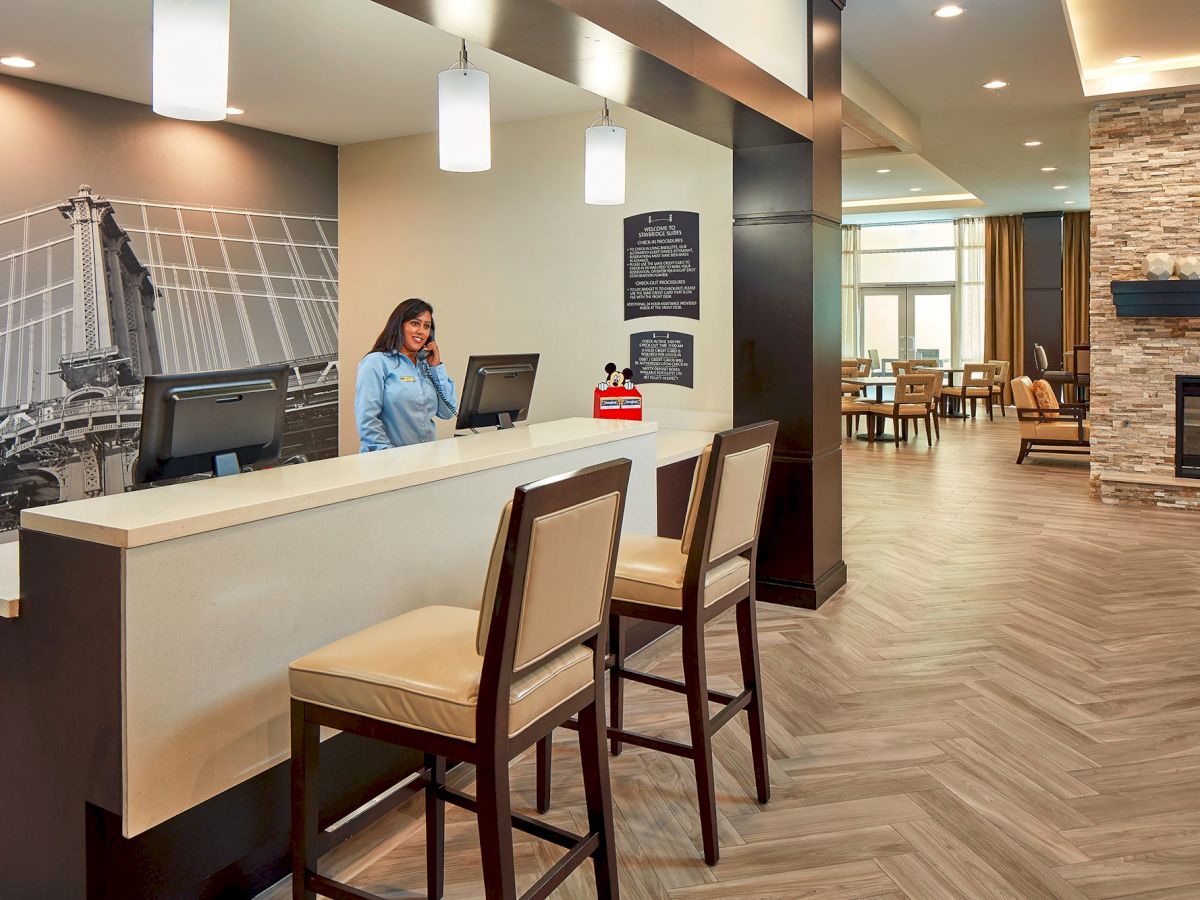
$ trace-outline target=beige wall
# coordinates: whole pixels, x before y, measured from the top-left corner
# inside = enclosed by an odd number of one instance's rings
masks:
[[[583,204],[583,131],[595,117],[584,113],[494,126],[492,170],[483,174],[451,174],[438,170],[436,134],[343,146],[340,155],[340,269],[341,451],[356,452],[358,443],[352,414],[356,367],[399,300],[418,295],[435,306],[438,336],[451,374],[460,384],[469,354],[536,351],[542,354],[530,421],[591,414],[592,390],[608,361],[628,366],[629,334],[647,330],[684,331],[695,335],[695,389],[654,384],[642,387],[648,413],[665,408],[715,412],[728,417],[732,408],[732,152],[626,109],[613,113],[628,130],[627,203],[617,208]],[[622,226],[624,216],[666,208],[700,212],[701,321],[669,317],[623,321]],[[450,434],[448,423],[440,423],[440,435]]]
[[[224,122],[198,124],[155,115],[147,105],[0,74],[0,121],[10,125],[0,146],[0,217],[62,201],[87,182],[99,195],[186,204],[331,216],[336,212],[337,147]]]

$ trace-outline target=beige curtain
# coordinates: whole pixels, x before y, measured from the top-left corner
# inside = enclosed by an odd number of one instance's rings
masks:
[[[983,218],[962,218],[955,221],[956,241],[956,276],[960,305],[959,358],[954,361],[954,365],[985,359],[984,337],[985,333],[985,228]]]
[[[1011,361],[1011,379],[1023,375],[1024,345],[1023,308],[1023,221],[1021,215],[988,217],[985,221],[985,352],[988,359]]]
[[[1089,343],[1090,268],[1090,212],[1083,211],[1064,213],[1063,257],[1063,352],[1071,352],[1075,345]]]
[[[858,357],[858,290],[859,286],[858,271],[861,231],[860,226],[854,225],[842,226],[842,322],[841,352],[843,358]]]

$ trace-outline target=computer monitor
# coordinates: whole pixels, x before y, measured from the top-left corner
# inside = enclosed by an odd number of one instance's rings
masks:
[[[514,421],[527,419],[540,354],[512,354],[504,355],[470,356],[465,381],[461,393],[456,428],[461,429],[475,429],[485,427],[512,428]]]
[[[134,472],[134,484],[144,484],[208,472],[216,476],[239,473],[242,467],[258,461],[278,459],[282,445],[285,405],[288,383],[288,365],[279,365],[212,372],[147,376],[143,400],[140,449]]]

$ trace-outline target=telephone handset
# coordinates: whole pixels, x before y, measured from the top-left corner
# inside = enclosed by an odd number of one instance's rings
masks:
[[[457,408],[445,395],[438,381],[434,376],[432,369],[428,361],[430,354],[424,347],[418,351],[416,358],[418,363],[434,388],[435,392],[439,399],[449,410],[452,415],[457,415]],[[430,341],[435,340],[432,329],[429,338]]]

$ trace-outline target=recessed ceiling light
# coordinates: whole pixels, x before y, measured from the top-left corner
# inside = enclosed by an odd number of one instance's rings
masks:
[[[1132,55],[1128,56],[1123,56],[1115,60],[1116,64],[1124,65],[1137,62],[1141,60],[1141,56]]]
[[[229,106],[225,108],[226,115],[241,115],[245,113],[245,110],[234,106]]]
[[[953,4],[948,4],[935,9],[932,14],[936,17],[941,18],[951,18],[959,16],[963,14],[965,10],[960,6]]]
[[[1008,86],[1008,82],[997,79],[986,82],[982,86],[985,88],[991,90],[999,90]]]
[[[1043,172],[1048,173],[1057,171],[1057,167],[1048,166],[1046,167],[1042,167],[1041,170]]]
[[[918,192],[924,190],[920,187],[911,187],[909,192]]]
[[[1064,203],[1068,205],[1074,204],[1077,202],[1074,200],[1065,200]]]
[[[888,168],[883,168],[875,170],[877,174],[889,174],[892,170]]]
[[[1059,184],[1061,185],[1056,185],[1052,188],[1055,190],[1066,190],[1068,186],[1067,185],[1063,185]]]
[[[0,64],[10,67],[19,68],[31,68],[36,65],[35,61],[21,56],[5,56],[0,59]]]
[[[1024,147],[1037,147],[1042,145],[1044,143],[1040,140],[1029,140],[1024,142]]]

